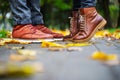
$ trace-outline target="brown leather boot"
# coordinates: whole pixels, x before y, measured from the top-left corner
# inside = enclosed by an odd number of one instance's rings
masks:
[[[43,33],[42,31],[38,30],[33,26],[30,24],[26,25],[18,25],[13,28],[12,35],[13,38],[28,39],[42,39],[53,38],[53,36],[49,34]]]
[[[49,34],[53,36],[53,38],[63,38],[63,35],[59,33],[56,33],[51,30],[45,26],[43,25],[36,25],[36,28],[44,33]]]
[[[77,28],[78,24],[78,11],[73,11],[72,13],[72,17],[70,19],[70,34],[66,36],[64,36],[64,40],[72,40],[74,38],[72,37],[76,35],[76,32],[77,34],[79,29]]]
[[[79,31],[74,37],[72,41],[77,42],[83,42],[88,41],[93,37],[97,30],[105,26],[106,22],[106,21],[102,16],[98,14],[95,8],[96,7],[92,7],[88,8],[83,8],[79,9],[80,13],[80,22]]]

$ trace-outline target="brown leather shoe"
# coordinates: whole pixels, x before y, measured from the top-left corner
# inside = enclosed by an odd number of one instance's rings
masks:
[[[78,11],[80,11],[80,21],[79,32],[74,36],[73,41],[76,42],[83,42],[88,41],[93,37],[97,30],[105,26],[106,22],[106,21],[102,16],[98,14],[95,8],[96,7],[92,7],[88,8],[82,8]]]
[[[29,39],[40,39],[53,38],[53,36],[49,34],[43,33],[42,31],[38,30],[30,24],[28,25],[17,25],[14,29],[13,27],[12,36],[14,38]]]
[[[79,18],[78,11],[73,11],[72,13],[72,17],[70,19],[70,34],[66,36],[64,36],[64,40],[72,40],[73,39],[73,35],[74,37],[78,32],[79,31],[78,26],[78,22]]]
[[[43,25],[36,25],[36,28],[41,31],[45,33],[53,35],[53,38],[63,38],[63,35],[58,33],[53,32],[49,29]]]

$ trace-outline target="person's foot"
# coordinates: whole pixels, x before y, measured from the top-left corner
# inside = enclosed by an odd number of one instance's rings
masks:
[[[56,33],[52,31],[43,25],[36,25],[36,28],[41,31],[45,33],[53,35],[54,38],[63,38],[63,35],[59,33]]]
[[[15,38],[28,39],[43,39],[52,38],[54,37],[50,34],[43,33],[43,32],[37,29],[33,26],[30,24],[26,25],[18,25],[14,27],[12,33],[12,37]]]
[[[83,8],[79,9],[80,13],[80,22],[79,31],[74,37],[72,41],[77,42],[82,42],[89,41],[95,34],[97,30],[105,26],[106,22],[106,21],[102,16],[98,14],[95,8],[96,7],[92,7],[88,8]]]
[[[64,35],[64,40],[72,40],[74,36],[78,33],[79,29],[78,28],[78,20],[79,18],[78,11],[72,11],[72,17],[70,19],[70,34],[65,36]]]

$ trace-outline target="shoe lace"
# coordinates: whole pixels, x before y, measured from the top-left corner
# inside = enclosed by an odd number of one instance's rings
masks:
[[[41,26],[44,32],[44,30],[49,30],[45,25],[41,25]]]
[[[76,26],[75,21],[76,20],[72,17],[69,17],[70,21],[70,32],[74,32],[73,29],[74,31],[74,26]]]
[[[85,23],[86,17],[84,15],[80,15],[80,29],[79,27],[80,32],[81,32],[85,31],[86,27],[86,21]]]
[[[70,21],[70,32],[72,30],[73,26],[73,18],[71,17],[69,17]]]
[[[43,32],[45,31],[50,33],[51,34],[55,33],[51,31],[53,30],[51,30],[44,25],[41,25],[42,28],[41,28]]]
[[[37,30],[37,28],[35,27],[29,26],[29,27],[31,31],[31,32],[35,33]]]

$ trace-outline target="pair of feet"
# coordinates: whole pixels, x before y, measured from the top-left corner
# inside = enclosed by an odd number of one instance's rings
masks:
[[[27,39],[42,39],[55,38],[61,38],[64,36],[61,34],[52,32],[52,31],[43,25],[38,25],[34,26],[30,24],[26,24],[28,25],[18,25],[13,28],[12,35],[13,38]]]
[[[103,27],[104,27],[105,23],[106,25],[106,21],[101,15],[100,16],[97,12],[95,8],[96,7],[92,7],[88,8],[84,8],[78,9],[78,11],[73,12],[71,20],[70,33],[68,36],[64,36],[64,41],[65,40],[69,40],[75,42],[83,42],[88,41],[93,37],[97,30]],[[31,24],[27,25],[20,25],[16,26],[13,30],[12,36],[14,37],[12,38],[16,38],[31,39],[39,39],[54,38],[62,38],[63,36],[62,34],[55,33],[53,32],[43,25],[32,26]]]

